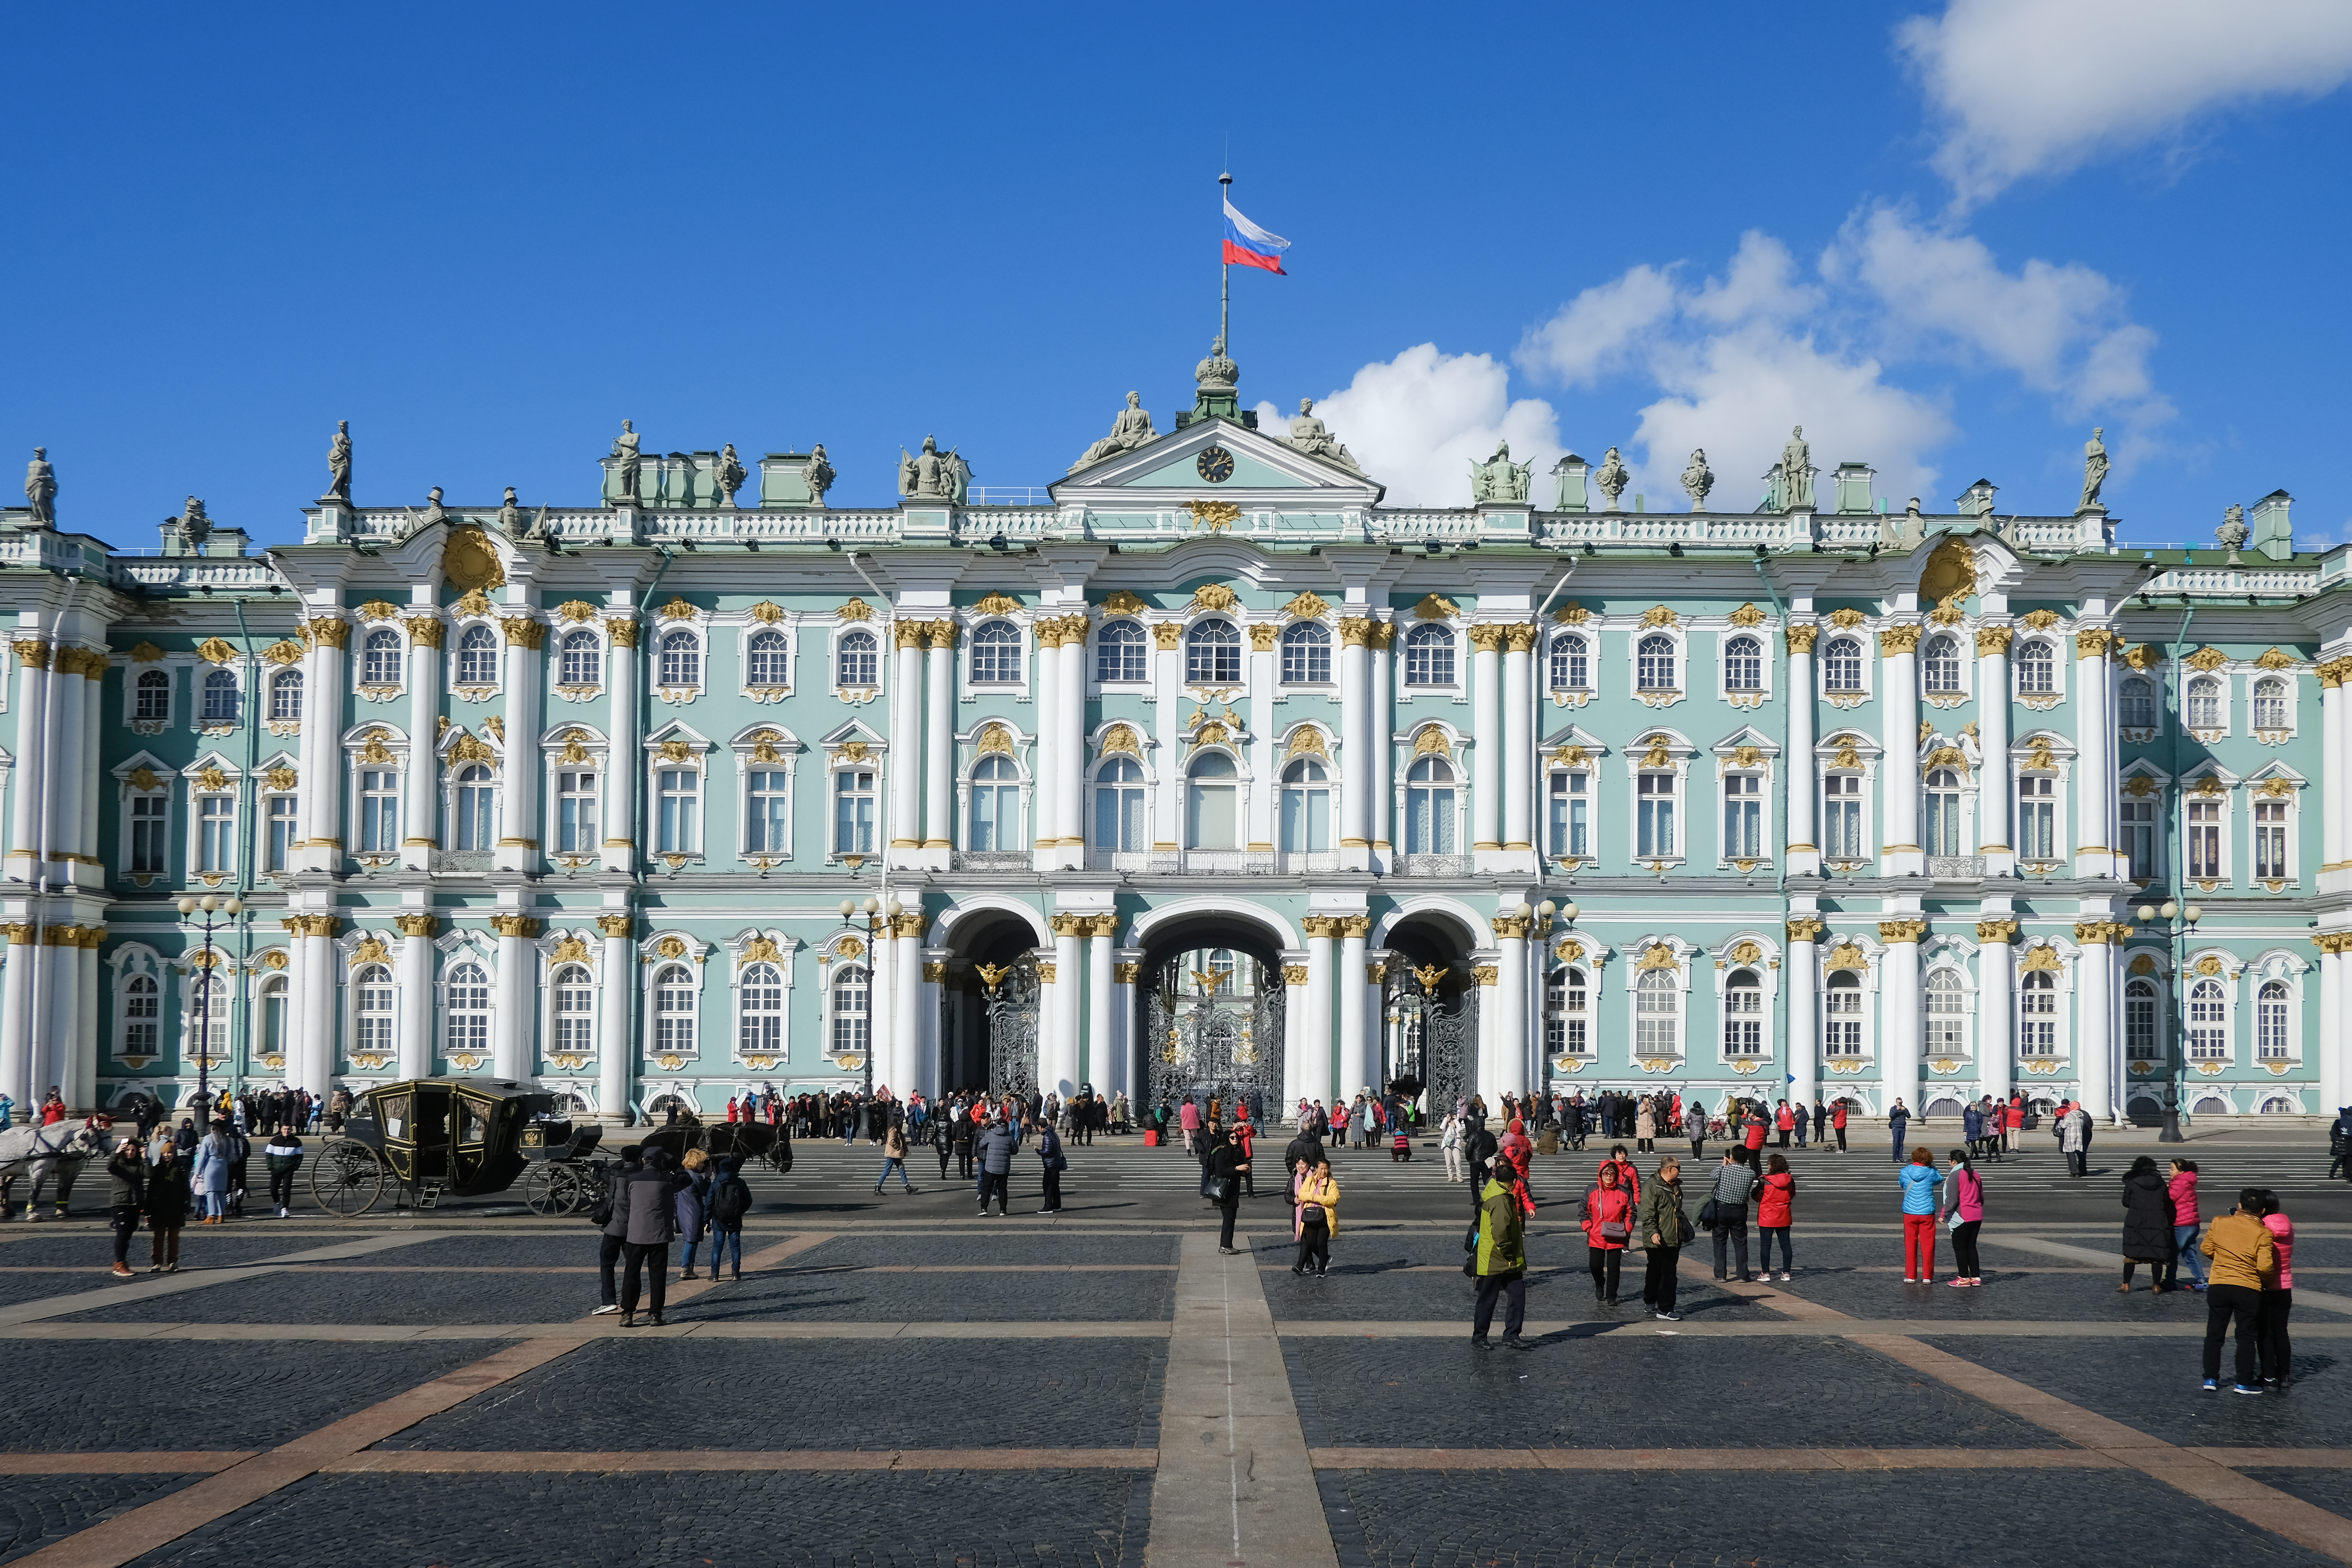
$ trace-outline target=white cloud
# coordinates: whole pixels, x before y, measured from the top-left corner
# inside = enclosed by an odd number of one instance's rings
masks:
[[[1507,368],[1488,354],[1445,354],[1431,342],[1360,369],[1348,387],[1318,400],[1315,412],[1371,476],[1387,487],[1386,505],[1460,506],[1469,503],[1469,464],[1491,458],[1499,441],[1508,439],[1515,461],[1536,460],[1538,500],[1545,499],[1541,477],[1561,451],[1553,408],[1541,399],[1511,399]],[[1274,433],[1286,429],[1287,415],[1262,403],[1257,408],[1261,427]]]
[[[1641,339],[1675,311],[1677,300],[1669,270],[1637,265],[1612,281],[1586,289],[1531,337],[1529,348],[1564,384],[1590,385],[1605,374],[1621,368]]]
[[[1896,28],[1896,46],[1917,73],[1944,127],[1935,162],[1963,207],[1983,202],[2021,177],[2065,172],[2101,153],[2175,136],[2205,112],[2276,95],[2315,97],[2352,79],[2352,7],[2336,0],[1952,0],[1941,17],[1912,17]]]

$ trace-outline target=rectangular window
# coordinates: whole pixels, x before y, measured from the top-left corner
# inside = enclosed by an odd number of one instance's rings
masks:
[[[2158,1001],[2156,988],[2143,982],[2132,985],[2126,993],[2125,1008],[2126,1054],[2131,1059],[2153,1060],[2158,1058]]]
[[[2056,1055],[2057,990],[2047,973],[2038,973],[2028,975],[2019,995],[2019,1053],[2023,1058],[2051,1058]]]
[[[2286,802],[2275,800],[2255,802],[2253,838],[2255,879],[2266,881],[2288,879]]]
[[[1554,772],[1549,776],[1549,855],[1554,858],[1570,857],[1581,859],[1589,856],[1589,774],[1582,773]]]
[[[1726,1057],[1751,1057],[1760,1055],[1762,1050],[1761,1031],[1762,1018],[1760,988],[1753,985],[1736,985],[1725,992],[1722,1049]]]
[[[1864,994],[1857,984],[1840,985],[1832,982],[1826,994],[1823,1019],[1823,1055],[1833,1058],[1859,1058],[1862,1054]]]
[[[2019,858],[2028,861],[2049,862],[2061,858],[2057,845],[2055,774],[2038,773],[2021,775],[2019,784]]]
[[[1762,775],[1734,773],[1724,778],[1724,858],[1733,860],[1753,860],[1764,858],[1762,826]]]
[[[598,775],[593,771],[559,771],[558,775],[558,852],[575,855],[594,853],[600,846],[600,816],[598,800]]]
[[[198,840],[196,870],[201,873],[226,874],[235,871],[236,800],[226,795],[207,795],[198,798]]]
[[[2187,847],[2189,879],[2200,880],[2216,880],[2222,878],[2221,829],[2221,802],[2209,799],[2190,801],[2188,806]]]
[[[1639,778],[1637,804],[1637,852],[1640,859],[1668,858],[1675,854],[1675,775],[1669,773],[1643,773]]]
[[[699,847],[699,773],[691,769],[661,769],[656,773],[656,790],[658,800],[656,852],[667,854],[698,854]]]
[[[747,851],[755,855],[780,855],[786,853],[790,839],[788,775],[782,769],[754,769],[750,773],[747,814]]]
[[[876,773],[872,770],[850,769],[835,773],[835,854],[871,856],[875,851]]]
[[[2152,881],[2159,876],[2161,838],[2158,818],[2158,803],[2151,797],[2125,798],[2120,803],[2123,845],[2129,859],[2129,873],[2134,881]]]
[[[131,803],[131,871],[137,874],[163,874],[168,871],[168,796],[160,795],[132,796]]]
[[[1869,858],[1863,833],[1862,775],[1853,773],[1825,775],[1823,782],[1823,825],[1825,858],[1833,860],[1858,860]]]
[[[267,870],[282,871],[289,868],[294,849],[300,844],[299,816],[299,797],[289,795],[268,796]]]
[[[398,773],[391,769],[364,769],[360,773],[359,854],[396,854],[400,846]]]

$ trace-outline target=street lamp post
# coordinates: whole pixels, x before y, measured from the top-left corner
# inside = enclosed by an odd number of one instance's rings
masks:
[[[866,932],[866,1016],[867,1040],[863,1052],[863,1094],[870,1102],[874,1088],[874,1058],[877,1043],[874,1022],[877,1013],[878,969],[875,949],[877,930],[886,919],[893,919],[901,912],[901,905],[894,898],[886,905],[874,896],[861,900],[843,899],[838,907],[845,929],[855,926],[856,915],[863,914]]]
[[[203,968],[217,967],[218,956],[213,947],[213,933],[220,923],[233,923],[244,913],[242,900],[233,895],[223,898],[208,895],[201,897],[183,896],[176,906],[183,918],[202,914],[203,951],[212,962]],[[213,988],[206,977],[199,977],[197,1049],[200,1096],[205,1100],[207,1123],[211,1119],[208,1070],[210,1056],[209,1016]],[[228,917],[226,922],[216,922],[214,917],[216,911]]]
[[[2134,911],[2141,926],[2162,924],[2171,956],[2170,1015],[2172,1026],[2166,1031],[2172,1047],[2172,1061],[2167,1072],[2163,1123],[2158,1138],[2160,1142],[2184,1142],[2179,1120],[2179,1099],[2185,1088],[2186,1055],[2180,1026],[2180,987],[2184,957],[2183,943],[2203,914],[2201,906],[2168,900],[2159,907],[2143,903]]]

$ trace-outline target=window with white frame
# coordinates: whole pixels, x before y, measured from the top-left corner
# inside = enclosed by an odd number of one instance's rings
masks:
[[[1412,854],[1457,855],[1456,831],[1456,776],[1453,766],[1442,757],[1425,756],[1415,761],[1408,770],[1405,792],[1405,853]]]
[[[593,632],[580,627],[563,635],[559,650],[559,680],[562,685],[572,687],[586,687],[601,685],[602,661],[599,639]]]
[[[790,679],[789,643],[784,632],[771,628],[754,633],[749,640],[747,650],[747,685],[756,688],[785,688]]]
[[[833,1056],[866,1053],[870,1041],[869,973],[862,964],[847,963],[835,965],[829,987],[831,1021],[830,1044]]]
[[[1097,848],[1117,852],[1139,852],[1149,847],[1145,780],[1142,769],[1133,760],[1121,757],[1109,760],[1099,768],[1096,777],[1094,844]]]
[[[289,1048],[289,1014],[290,989],[288,977],[278,973],[264,980],[256,997],[257,1022],[254,1056],[257,1066],[272,1057],[282,1058]]]
[[[194,975],[185,1001],[184,1033],[189,1053],[217,1058],[226,1058],[228,1048],[230,1021],[230,990],[227,981],[215,970],[204,970]]]
[[[499,683],[499,643],[496,629],[487,625],[477,624],[465,628],[458,640],[456,663],[456,684],[462,687],[479,688],[494,687]]]
[[[1011,622],[1000,619],[985,622],[972,631],[969,644],[970,679],[972,684],[1015,684],[1022,679],[1022,637],[1018,627]]]
[[[355,805],[357,821],[357,854],[396,854],[400,847],[400,773],[390,767],[368,767],[359,770]]]
[[[590,973],[584,965],[568,964],[558,969],[550,981],[553,996],[554,1051],[565,1055],[586,1055],[594,1053],[594,994]]]
[[[446,986],[444,1037],[444,1055],[484,1057],[490,1055],[491,990],[488,973],[481,963],[469,960],[457,963],[449,972]]]
[[[1657,633],[1640,638],[1636,651],[1637,689],[1643,691],[1667,692],[1678,689],[1678,651],[1675,638],[1663,633]]]
[[[1549,683],[1550,689],[1559,692],[1575,692],[1591,689],[1589,646],[1584,637],[1575,633],[1560,633],[1552,637],[1549,658]]]
[[[2023,1058],[2046,1058],[2057,1055],[2058,992],[2055,973],[2047,970],[2034,970],[2024,973],[2019,989],[2018,1052]]]
[[[1591,995],[1586,972],[1576,966],[1559,966],[1550,971],[1547,989],[1547,1046],[1552,1056],[1587,1057],[1593,1053],[1594,1043],[1589,1011]]]
[[[2262,984],[2256,998],[2256,1061],[2283,1062],[2290,1059],[2289,1018],[2289,988],[2284,983],[2273,980]]]
[[[351,983],[353,1003],[352,1054],[393,1055],[395,1049],[393,977],[388,966],[370,963],[354,972]]]
[[[1948,634],[1938,634],[1927,639],[1921,658],[1923,690],[1933,696],[1956,696],[1962,693],[1962,662],[1958,639]]]
[[[1660,968],[1642,971],[1636,983],[1634,1055],[1638,1058],[1671,1057],[1678,1053],[1679,1032],[1680,979],[1676,970]]]
[[[451,845],[456,850],[468,852],[488,851],[496,847],[495,811],[496,787],[491,769],[480,763],[463,765],[454,778]]]
[[[269,687],[268,720],[272,722],[296,722],[302,718],[303,674],[299,669],[285,669],[272,676]]]
[[[1016,851],[1029,847],[1024,842],[1021,780],[1013,758],[1000,754],[981,757],[971,774],[966,845],[971,851]]]
[[[654,988],[654,1054],[657,1056],[693,1056],[697,1050],[697,993],[691,970],[684,964],[666,964],[656,975]],[[751,1047],[756,1037],[773,1037],[772,1049],[780,1049],[782,1037],[782,990],[781,977],[773,966],[761,964],[746,971],[740,994],[746,1020],[746,1046]],[[772,1021],[766,1029],[752,1031],[749,1022],[755,1015]]]
[[[385,629],[368,633],[362,643],[362,684],[378,687],[397,687],[402,683],[404,651],[402,637],[395,632]]]
[[[1763,994],[1758,973],[1751,969],[1742,968],[1730,973],[1723,993],[1722,1052],[1727,1058],[1756,1057],[1763,1051]]]
[[[2118,708],[2120,727],[2126,731],[2147,731],[2155,730],[2158,726],[2157,692],[2153,682],[2144,677],[2134,676],[2126,679],[2120,685]]]
[[[1730,860],[1756,860],[1766,857],[1763,826],[1763,775],[1750,773],[1733,773],[1723,776],[1724,806],[1723,858]]]
[[[1442,625],[1420,624],[1408,630],[1403,644],[1403,681],[1407,687],[1442,687],[1455,684],[1455,644],[1453,632]]]
[[[1549,852],[1551,858],[1574,858],[1580,859],[1589,856],[1590,775],[1584,771],[1553,770],[1549,773],[1547,818]]]
[[[701,684],[701,648],[699,637],[695,632],[681,628],[664,633],[659,645],[659,686],[692,689]]]
[[[875,851],[877,772],[868,766],[839,768],[834,772],[835,808],[834,854],[871,856]]]
[[[879,657],[877,638],[872,632],[860,628],[843,633],[835,646],[836,685],[845,688],[866,689],[878,685]]]
[[[2058,847],[2056,774],[2048,773],[2028,773],[2019,775],[2018,853],[2022,860],[2049,863],[2062,858]]]
[[[239,687],[236,674],[230,669],[217,668],[207,673],[203,683],[202,700],[203,722],[209,724],[235,724],[239,719]]]
[[[291,868],[294,851],[303,841],[299,819],[299,801],[298,796],[289,795],[266,795],[266,871],[282,872]]]
[[[1106,621],[1097,634],[1097,680],[1105,683],[1130,683],[1148,679],[1149,639],[1142,625],[1134,619],[1121,618]]]
[[[119,1056],[150,1058],[160,1056],[161,987],[156,976],[134,973],[122,987],[118,1052]]]
[[[790,852],[790,773],[782,767],[754,767],[747,773],[746,822],[746,851],[751,855],[778,856]]]
[[[2126,1058],[2136,1060],[2156,1060],[2160,1057],[2159,1032],[2159,994],[2156,985],[2147,979],[2135,979],[2126,984],[2125,998],[2125,1044]]]
[[[738,982],[740,1008],[740,1054],[778,1054],[783,1049],[785,994],[780,970],[773,964],[760,962],[746,969]],[[861,988],[859,1012],[863,1015],[863,992]]]
[[[163,722],[168,721],[170,712],[171,678],[169,672],[159,668],[142,671],[134,684],[134,720],[142,722]]]
[[[168,870],[170,816],[170,797],[166,791],[161,789],[150,792],[133,792],[129,798],[129,870],[137,875],[165,874]]]
[[[2287,879],[2292,875],[2288,855],[2288,801],[2277,798],[2262,798],[2253,803],[2253,837],[2254,879],[2270,882]]]
[[[2017,691],[2020,696],[2050,695],[2056,691],[2055,658],[2053,645],[2046,640],[2032,639],[2021,644],[2014,664]]]
[[[2283,732],[2288,729],[2288,686],[2283,679],[2273,677],[2257,680],[2252,694],[2252,727],[2256,731]]]
[[[1234,685],[1241,681],[1241,637],[1234,623],[1218,616],[1197,621],[1185,634],[1186,683],[1192,685]]]
[[[1844,861],[1867,859],[1871,854],[1864,832],[1863,775],[1858,773],[1834,773],[1822,775],[1823,853],[1828,859]]]
[[[2195,880],[2219,880],[2226,876],[2223,854],[2222,802],[2218,796],[2196,796],[2187,803],[2185,833],[2189,877]]]
[[[1677,775],[1668,772],[1643,772],[1637,776],[1636,857],[1644,860],[1670,858],[1678,853],[1675,816]]]
[[[200,874],[232,874],[236,871],[236,800],[232,795],[203,795],[196,797],[196,850],[194,870]]]
[[[1738,693],[1760,692],[1763,685],[1763,664],[1760,642],[1756,637],[1743,635],[1730,639],[1724,648],[1724,684],[1727,690]]]
[[[1329,774],[1321,762],[1309,756],[1294,760],[1286,769],[1281,781],[1280,846],[1285,853],[1318,853],[1331,849]]]
[[[1948,967],[1932,970],[1927,980],[1925,1047],[1930,1058],[1952,1058],[1966,1055],[1965,993],[1960,974]]]
[[[1187,848],[1205,850],[1232,849],[1238,847],[1239,770],[1234,759],[1223,752],[1212,752],[1200,754],[1190,767],[1187,795]]]
[[[656,771],[656,853],[691,855],[699,853],[701,775],[698,769],[688,766],[664,766]]]
[[[1858,694],[1864,690],[1864,671],[1863,645],[1857,637],[1837,637],[1831,639],[1824,648],[1822,659],[1824,691],[1833,694]]]
[[[2224,694],[2222,682],[2216,677],[2206,676],[2191,680],[2188,689],[2188,725],[2193,731],[2219,731],[2224,728]]]
[[[2196,981],[2191,986],[2189,1005],[2188,1057],[2190,1061],[2222,1061],[2228,1058],[2228,1005],[2225,987],[2220,980],[2208,978]]]
[[[1930,856],[1955,857],[1961,854],[1961,795],[1959,774],[1951,768],[1941,768],[1932,771],[1926,779],[1925,852]]]
[[[1829,977],[1823,1012],[1823,1055],[1828,1058],[1859,1058],[1863,1053],[1864,993],[1859,976],[1850,971],[1838,971]]]
[[[1332,679],[1330,631],[1318,621],[1298,621],[1285,628],[1280,640],[1282,680],[1286,684],[1328,684]]]
[[[2155,879],[2160,874],[2162,838],[2158,800],[2153,795],[2124,795],[2118,804],[2122,845],[2129,861],[2129,874],[2133,880],[2144,882]]]
[[[557,852],[574,855],[595,853],[601,845],[600,776],[593,769],[562,769],[556,773],[557,819]]]

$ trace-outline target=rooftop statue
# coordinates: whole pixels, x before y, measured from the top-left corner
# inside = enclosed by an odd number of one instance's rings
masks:
[[[205,504],[199,497],[186,497],[182,516],[179,520],[180,531],[191,545],[199,544],[210,533],[212,523],[205,510]]]
[[[632,422],[625,418],[621,434],[614,438],[609,456],[621,460],[617,473],[621,496],[633,504],[637,495],[640,436],[634,431]]]
[[[1079,469],[1115,455],[1137,448],[1157,437],[1149,412],[1141,407],[1139,392],[1131,391],[1126,395],[1126,407],[1116,416],[1113,427],[1108,436],[1093,443],[1067,471],[1074,473]]]
[[[828,461],[824,447],[820,442],[813,446],[809,462],[804,472],[805,482],[818,503],[823,504],[824,495],[835,477],[835,471]]]
[[[1219,388],[1229,391],[1238,384],[1239,366],[1227,356],[1225,337],[1221,332],[1213,342],[1209,355],[1196,365],[1196,382],[1203,388]]]
[[[1499,444],[1496,454],[1485,463],[1472,462],[1473,503],[1491,501],[1526,502],[1530,495],[1532,462],[1513,465],[1506,439]]]
[[[1780,464],[1782,479],[1781,503],[1783,510],[1811,510],[1813,505],[1813,468],[1810,462],[1810,449],[1802,436],[1801,426],[1792,426],[1791,437],[1784,447]]]
[[[415,508],[404,508],[408,520],[405,526],[397,531],[395,542],[413,537],[436,523],[446,521],[448,515],[443,504],[444,490],[436,486],[428,490],[426,509],[420,514]]]
[[[1630,473],[1622,463],[1619,448],[1612,446],[1607,449],[1601,466],[1594,472],[1593,482],[1605,497],[1607,511],[1621,510],[1620,497],[1630,479]]]
[[[2232,503],[2226,510],[2224,522],[2215,531],[2217,541],[2229,552],[2228,563],[2240,563],[2239,552],[2250,536],[2250,531],[2244,521],[2242,506]]]
[[[25,492],[30,503],[31,520],[36,526],[55,527],[54,500],[58,491],[58,486],[52,467],[46,458],[46,448],[37,447],[29,462],[25,483]]]
[[[508,485],[504,489],[503,500],[498,515],[497,525],[503,535],[517,542],[542,541],[548,537],[544,524],[546,508],[540,508],[526,522],[524,510],[520,507],[515,488]]]
[[[926,435],[919,453],[909,455],[902,448],[898,491],[903,497],[946,500],[953,504],[962,504],[966,499],[971,469],[953,448],[944,454],[938,452],[934,437]]]
[[[2077,512],[2101,507],[2100,493],[2111,465],[2102,440],[2104,427],[2095,427],[2085,447],[2084,485]]]
[[[349,504],[351,498],[352,445],[348,433],[348,421],[338,421],[338,433],[332,439],[328,458],[331,480],[327,492],[320,499],[335,500]]]
[[[1692,511],[1704,510],[1715,480],[1703,449],[1695,449],[1681,477],[1681,484],[1692,500]]]
[[[1303,397],[1300,401],[1298,416],[1291,421],[1288,427],[1288,439],[1294,447],[1308,455],[1323,458],[1360,474],[1363,471],[1347,448],[1330,435],[1323,421],[1313,415],[1313,400]]]
[[[727,443],[721,451],[717,468],[719,495],[724,505],[731,507],[735,504],[736,494],[750,477],[732,443]]]

